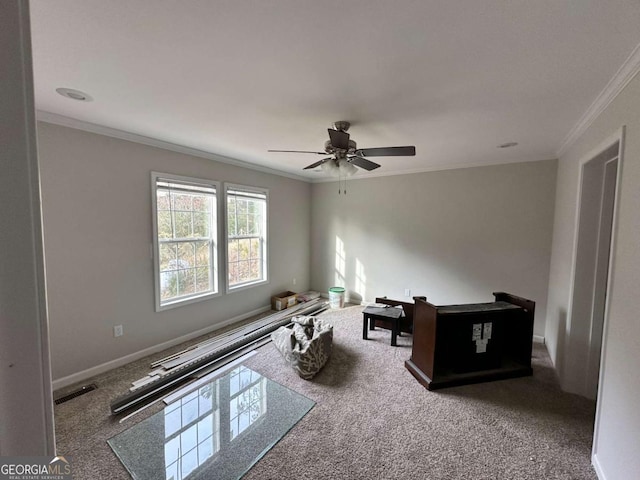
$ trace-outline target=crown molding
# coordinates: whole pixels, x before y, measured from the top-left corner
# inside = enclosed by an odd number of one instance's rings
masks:
[[[336,177],[315,178],[305,177],[231,158],[153,138],[84,121],[42,110],[37,110],[36,115],[37,120],[44,122],[76,129],[167,150],[196,157],[203,158],[252,170],[284,177],[309,183],[323,183],[339,181]],[[367,173],[361,172],[357,175],[347,178],[353,180],[430,172],[455,169],[468,168],[534,161],[538,159],[524,159],[516,161],[511,160],[488,163],[478,163],[428,166],[423,168],[407,170]]]
[[[557,153],[558,158],[562,156],[592,124],[596,119],[610,104],[626,86],[640,71],[640,44],[638,44],[616,73],[566,137]]]
[[[179,153],[206,159],[235,166],[265,173],[289,178],[309,183],[311,179],[290,173],[258,165],[197,149],[168,142],[162,140],[79,120],[50,112],[38,110],[35,117],[39,121],[76,129],[133,142]]]

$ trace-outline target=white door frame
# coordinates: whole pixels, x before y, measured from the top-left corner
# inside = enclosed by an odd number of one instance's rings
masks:
[[[55,454],[53,407],[50,362],[40,191],[33,84],[29,6],[29,1],[0,1],[0,63],[4,67],[0,82],[4,97],[0,105],[0,129],[3,133],[0,155],[0,216],[3,226],[0,232],[0,265],[0,371],[0,456],[42,456]]]
[[[585,169],[590,162],[617,144],[617,169],[613,216],[611,228],[611,239],[609,253],[609,262],[607,275],[606,298],[604,302],[604,324],[602,330],[601,345],[593,345],[592,342],[599,340],[598,336],[593,334],[594,327],[591,316],[585,321],[589,321],[588,334],[584,339],[587,343],[586,363],[581,365],[575,365],[573,371],[570,366],[564,370],[561,382],[564,389],[583,395],[587,394],[588,384],[587,380],[589,356],[598,349],[600,350],[600,367],[598,377],[598,389],[596,399],[596,410],[592,451],[592,462],[597,469],[597,459],[599,426],[601,419],[601,399],[606,388],[606,357],[609,311],[611,299],[614,265],[611,259],[615,258],[620,196],[623,167],[624,142],[625,138],[625,128],[623,125],[619,130],[586,155],[579,163],[580,168],[578,181],[577,204],[574,231],[573,256],[571,273],[567,331],[570,338],[572,333],[586,325],[578,325],[579,321],[576,314],[577,306],[574,302],[579,301],[589,301],[592,306],[593,293],[586,299],[576,299],[576,279],[578,267],[578,254],[580,239],[580,225],[583,194],[589,194],[583,190],[585,175]],[[565,365],[575,353],[568,345],[565,349]],[[570,388],[566,388],[569,383],[578,376],[578,380]]]

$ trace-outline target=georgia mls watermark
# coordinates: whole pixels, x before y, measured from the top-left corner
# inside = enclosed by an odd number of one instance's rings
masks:
[[[56,456],[54,457],[0,457],[0,480],[72,480],[72,469],[69,460],[62,456]]]

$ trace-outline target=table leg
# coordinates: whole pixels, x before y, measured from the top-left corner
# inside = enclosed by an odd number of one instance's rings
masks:
[[[374,331],[375,329],[375,325],[376,319],[372,317],[369,317],[369,330]]]
[[[392,323],[391,342],[391,346],[397,346],[397,342],[398,324],[398,320],[396,319],[392,319]]]
[[[367,328],[368,318],[366,314],[363,314],[363,339],[368,339],[367,334]]]

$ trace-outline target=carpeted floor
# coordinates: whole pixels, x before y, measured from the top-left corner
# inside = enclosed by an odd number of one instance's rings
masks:
[[[420,385],[403,366],[411,352],[411,336],[398,337],[398,347],[389,346],[390,332],[380,329],[369,333],[369,341],[362,340],[362,306],[326,312],[322,316],[334,325],[334,351],[323,371],[311,381],[302,380],[286,366],[272,344],[267,344],[246,362],[247,366],[317,402],[316,406],[245,475],[245,479],[516,479],[597,479],[589,462],[595,406],[593,401],[561,392],[544,345],[534,345],[534,376],[530,377],[458,387],[429,392]],[[126,390],[129,382],[145,374],[152,359],[148,358],[96,378],[99,389],[56,407],[58,453],[72,458],[77,479],[130,478],[106,443],[107,439],[162,408],[157,404],[121,425],[109,415],[109,401]]]

